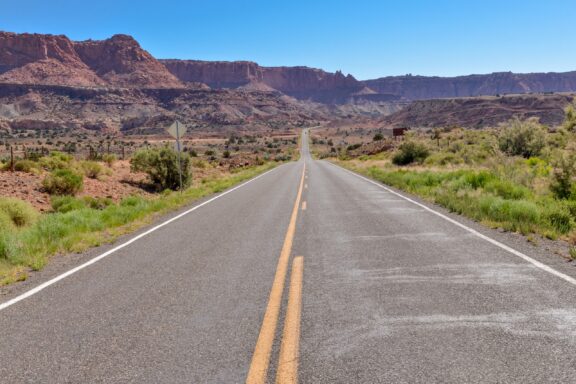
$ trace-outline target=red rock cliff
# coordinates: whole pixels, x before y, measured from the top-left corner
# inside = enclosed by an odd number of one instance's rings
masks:
[[[190,82],[199,82],[204,83],[214,88],[236,88],[252,83],[259,83],[299,99],[308,99],[325,102],[340,102],[363,89],[364,85],[350,75],[344,76],[341,72],[331,73],[322,70],[300,66],[296,67],[262,67],[255,63],[243,61],[235,62],[214,62],[190,60],[160,60],[179,80]]]
[[[98,41],[91,40],[73,43],[75,50],[79,56],[94,72],[108,83],[116,86],[127,87],[166,88],[174,88],[183,86],[180,81],[149,53],[141,48],[137,41],[130,36],[124,35],[114,35],[109,39]]]
[[[171,74],[166,68],[147,52],[131,37],[124,35],[116,35],[109,39],[100,41],[73,42],[65,36],[0,32],[0,82],[9,83],[84,86],[105,86],[139,88],[159,88],[182,87],[182,83]]]
[[[389,93],[398,95],[410,100],[477,96],[484,95],[511,94],[537,92],[576,92],[576,72],[516,74],[509,72],[502,72],[483,75],[474,75],[454,77],[399,76],[395,77],[385,77],[373,80],[367,80],[362,83],[380,93]]]

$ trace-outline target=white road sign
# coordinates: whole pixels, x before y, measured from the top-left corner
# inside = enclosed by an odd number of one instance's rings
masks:
[[[181,138],[186,132],[187,129],[186,126],[178,121],[175,121],[168,129],[167,127],[167,132],[172,136],[177,139]]]

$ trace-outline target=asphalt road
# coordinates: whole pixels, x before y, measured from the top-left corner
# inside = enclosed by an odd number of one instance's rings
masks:
[[[258,383],[262,382],[345,383],[576,383],[576,285],[538,266],[396,194],[326,162],[311,160],[304,139],[302,160],[286,164],[210,202],[34,294],[0,310],[0,383]],[[569,268],[561,272],[574,275]]]

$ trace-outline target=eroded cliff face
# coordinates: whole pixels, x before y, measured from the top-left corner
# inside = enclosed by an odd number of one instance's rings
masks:
[[[350,97],[363,89],[364,85],[350,75],[344,76],[341,72],[331,73],[318,69],[301,66],[295,67],[262,67],[255,63],[246,61],[230,62],[214,62],[191,60],[161,60],[171,73],[175,75],[179,80],[187,82],[199,82],[204,83],[214,88],[232,88],[247,87],[261,89],[265,88],[278,91],[301,100],[309,100],[330,103],[340,103],[345,101]]]
[[[100,77],[110,84],[117,86],[132,88],[136,87],[159,88],[177,88],[182,86],[181,82],[167,70],[165,66],[158,61],[149,53],[141,48],[137,41],[130,36],[124,35],[114,35],[109,39],[98,41],[91,41],[75,42],[73,46],[81,60],[85,63]]]
[[[517,74],[509,72],[495,73],[484,75],[476,75],[453,77],[398,76],[363,81],[364,84],[379,93],[388,93],[395,94],[409,100],[419,100],[439,98],[469,97],[474,96],[539,92],[576,92],[576,71],[574,72]]]
[[[104,86],[139,88],[159,88],[182,87],[182,83],[171,74],[166,68],[147,52],[131,37],[124,35],[116,35],[109,39],[100,41],[73,42],[65,36],[0,32],[0,82],[8,83],[58,85],[99,87]]]
[[[212,88],[236,88],[244,86],[253,81],[262,81],[261,67],[257,63],[246,61],[229,62],[217,61],[212,62],[193,60],[173,60],[160,60],[172,74],[176,76],[179,80],[186,82],[196,82],[203,83]]]
[[[404,108],[380,120],[383,125],[389,127],[429,128],[436,127],[460,127],[471,128],[494,127],[513,118],[525,119],[534,117],[539,119],[544,125],[555,126],[561,124],[565,117],[564,110],[566,106],[574,100],[574,96],[555,94],[528,94],[530,95],[489,96],[462,98],[450,98],[423,100],[414,101]]]
[[[0,82],[35,84],[45,84],[81,86],[103,86],[106,82],[99,78],[78,56],[74,49],[73,43],[66,36],[60,36],[33,34],[19,34],[4,32],[0,32]]]

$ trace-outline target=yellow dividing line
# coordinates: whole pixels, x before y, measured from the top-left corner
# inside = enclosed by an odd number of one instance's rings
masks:
[[[303,202],[302,203],[302,211],[305,211],[307,207],[307,202],[305,201]]]
[[[303,270],[303,257],[299,256],[294,258],[292,267],[289,294],[282,340],[278,365],[278,369],[276,379],[276,384],[297,384],[298,380],[298,367],[301,313]]]
[[[305,162],[298,191],[283,246],[281,252],[276,271],[263,321],[255,348],[250,367],[246,381],[247,384],[265,384],[266,382],[272,347],[274,339],[280,310],[283,291],[294,236],[296,227],[296,222],[301,199],[306,168]]]

